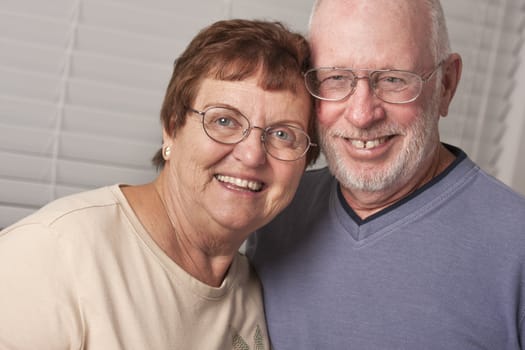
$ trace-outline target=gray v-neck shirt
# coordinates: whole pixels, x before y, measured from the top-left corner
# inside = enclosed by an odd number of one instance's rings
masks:
[[[247,252],[263,283],[266,314],[272,344],[276,350],[291,349],[413,350],[432,349],[460,350],[481,349],[500,350],[521,349],[520,343],[525,341],[524,325],[525,305],[525,199],[480,169],[459,149],[447,145],[456,155],[456,161],[435,179],[405,199],[365,220],[361,220],[343,200],[336,181],[326,169],[310,171],[305,175],[293,203],[271,223],[253,235],[247,245]]]

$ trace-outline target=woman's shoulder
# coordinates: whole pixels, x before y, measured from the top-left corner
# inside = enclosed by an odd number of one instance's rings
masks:
[[[95,189],[63,196],[48,203],[30,215],[19,220],[2,231],[2,235],[6,234],[11,231],[25,229],[35,228],[41,230],[45,227],[51,228],[55,225],[70,220],[76,220],[79,216],[88,215],[92,209],[115,205],[120,201],[115,194],[118,189],[118,185],[108,186]]]

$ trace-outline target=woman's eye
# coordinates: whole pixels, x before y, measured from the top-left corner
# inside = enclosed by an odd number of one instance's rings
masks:
[[[227,117],[220,117],[215,120],[215,123],[220,126],[224,126],[226,127],[234,125],[234,121],[231,119]]]
[[[221,115],[217,115],[212,118],[210,123],[209,124],[216,128],[226,128],[230,129],[237,128],[242,128],[242,126],[240,122],[235,118],[234,117]]]
[[[292,130],[294,129],[284,126],[277,126],[279,127],[275,127],[268,130],[268,135],[270,139],[281,144],[286,144],[291,145],[295,143],[297,139],[296,133]]]
[[[274,137],[275,137],[282,140],[290,140],[291,136],[291,135],[284,130],[280,129],[282,130],[275,130],[273,133]]]

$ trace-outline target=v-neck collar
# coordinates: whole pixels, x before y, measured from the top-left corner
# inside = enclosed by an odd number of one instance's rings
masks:
[[[339,182],[334,186],[330,198],[330,204],[338,220],[352,236],[355,241],[364,244],[373,239],[389,232],[400,225],[417,218],[448,196],[455,192],[463,178],[477,167],[462,150],[453,146],[445,145],[457,158],[441,173],[426,184],[403,199],[365,219],[360,218],[344,199]]]

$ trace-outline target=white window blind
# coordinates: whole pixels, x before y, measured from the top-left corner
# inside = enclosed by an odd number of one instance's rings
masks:
[[[512,92],[518,82],[513,77],[520,64],[525,64],[525,58],[520,56],[520,48],[524,40],[525,4],[522,0],[442,0],[451,37],[452,50],[461,52],[464,63],[463,77],[448,117],[441,121],[441,131],[444,141],[460,146],[483,168],[497,177],[501,171],[498,167],[498,160],[504,151],[506,130],[514,126],[508,124],[508,113],[513,102],[510,98]]]
[[[118,1],[96,0],[0,0],[0,228],[5,227],[55,198],[78,191],[115,183],[144,183],[156,177],[150,160],[161,143],[159,113],[166,85],[171,75],[173,61],[201,28],[219,19],[233,17],[274,17],[292,25],[300,23],[305,29],[312,1],[290,1],[284,5],[279,2],[239,1],[198,0],[192,2],[176,0],[126,0]]]
[[[199,29],[219,19],[244,17],[282,20],[293,29],[305,32],[313,0],[196,0],[192,1],[172,0],[0,0],[0,227],[5,227],[55,198],[78,191],[115,183],[144,183],[156,177],[150,160],[161,141],[159,114],[165,88],[171,74],[172,63]],[[501,151],[500,139],[504,129],[509,103],[509,93],[513,88],[512,71],[523,58],[517,56],[517,46],[523,38],[523,4],[517,0],[444,0],[454,50],[462,53],[465,61],[464,77],[450,114],[442,127],[445,140],[462,147],[482,165],[497,174],[495,159]]]

